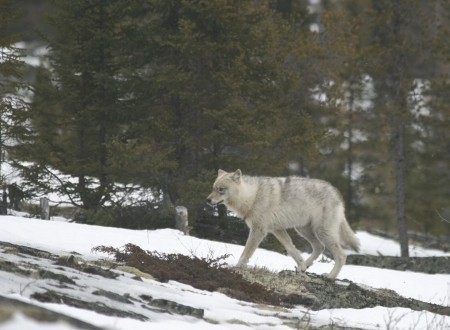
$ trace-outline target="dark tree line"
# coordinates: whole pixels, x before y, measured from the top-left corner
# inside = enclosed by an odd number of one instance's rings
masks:
[[[14,147],[8,149],[8,159],[21,169],[23,187],[30,194],[58,193],[86,211],[85,217],[96,223],[120,225],[107,210],[115,207],[130,218],[130,210],[118,196],[127,196],[135,190],[145,188],[151,190],[156,205],[149,214],[153,215],[181,204],[189,208],[191,219],[200,227],[218,227],[220,233],[227,227],[225,209],[219,209],[217,214],[202,203],[219,169],[234,170],[240,167],[245,173],[260,175],[301,175],[326,179],[338,187],[346,200],[347,215],[351,223],[387,227],[396,222],[400,238],[402,255],[408,256],[407,227],[440,233],[450,231],[444,219],[450,217],[448,202],[449,159],[447,62],[448,52],[448,3],[439,0],[428,2],[409,0],[322,1],[313,5],[303,0],[251,1],[216,0],[186,1],[83,0],[49,1],[52,7],[40,36],[50,49],[45,67],[40,67],[31,88],[33,98],[11,127],[17,130]],[[6,81],[12,91],[21,78],[15,76],[15,82]],[[10,39],[4,46],[12,47],[17,40]],[[0,0],[1,4],[11,8],[11,1]],[[2,136],[9,129],[2,124]],[[145,206],[138,214],[145,218]]]

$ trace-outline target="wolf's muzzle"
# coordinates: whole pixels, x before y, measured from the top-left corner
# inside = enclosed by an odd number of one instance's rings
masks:
[[[219,205],[223,203],[223,200],[216,203],[217,204],[212,204],[212,200],[209,198],[206,199],[207,204],[214,207],[215,206]]]

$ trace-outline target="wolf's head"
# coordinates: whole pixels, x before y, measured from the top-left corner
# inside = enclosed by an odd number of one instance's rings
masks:
[[[232,196],[236,197],[239,193],[239,189],[241,182],[242,173],[239,169],[232,173],[228,173],[222,170],[218,170],[218,176],[213,186],[213,190],[211,194],[207,197],[206,201],[209,205],[214,206],[223,204],[230,207]]]

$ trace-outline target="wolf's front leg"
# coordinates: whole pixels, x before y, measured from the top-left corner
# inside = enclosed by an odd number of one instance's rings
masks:
[[[297,264],[299,272],[300,271],[306,271],[307,267],[301,255],[300,251],[298,251],[292,242],[291,238],[287,232],[283,229],[281,230],[277,230],[273,231],[274,236],[276,237],[286,250],[290,256],[294,259]]]
[[[267,231],[264,230],[260,228],[251,228],[250,231],[248,239],[243,252],[237,264],[237,267],[243,267],[246,265],[261,242],[267,234]]]

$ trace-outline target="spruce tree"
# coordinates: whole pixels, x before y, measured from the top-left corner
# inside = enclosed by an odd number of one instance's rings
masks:
[[[314,158],[306,155],[298,155],[295,170],[296,174],[324,179],[333,183],[342,193],[346,203],[347,216],[351,223],[357,223],[364,213],[362,208],[359,184],[355,182],[354,168],[360,165],[361,159],[357,154],[361,148],[361,142],[358,138],[364,135],[361,118],[361,101],[367,97],[365,88],[364,75],[361,69],[356,64],[360,59],[358,49],[358,28],[355,28],[354,19],[344,10],[328,10],[322,9],[317,20],[319,28],[317,32],[305,31],[304,27],[294,27],[297,34],[309,35],[309,47],[299,47],[290,53],[295,57],[295,67],[299,72],[299,83],[297,87],[295,108],[305,109],[311,116],[318,126],[322,127],[328,137],[319,144],[318,153]]]
[[[5,161],[9,150],[16,140],[27,133],[23,119],[24,112],[26,111],[26,106],[19,92],[24,91],[25,85],[21,80],[22,74],[21,69],[23,65],[16,43],[21,40],[21,34],[13,33],[8,29],[19,19],[23,9],[13,0],[0,0],[0,178],[3,192],[2,203],[0,209],[0,214],[6,214],[6,188],[7,182],[1,170]]]
[[[420,1],[410,0],[392,0],[390,1],[373,1],[370,22],[367,30],[370,36],[368,38],[369,44],[365,49],[366,64],[365,69],[374,80],[375,91],[377,95],[374,109],[377,115],[378,123],[383,123],[383,126],[389,128],[390,143],[395,183],[396,214],[401,251],[401,256],[409,256],[408,247],[406,204],[407,167],[408,157],[413,150],[409,149],[408,136],[414,118],[413,111],[416,102],[411,97],[416,87],[416,79],[424,76],[420,69],[423,64],[423,59],[429,55],[427,43],[429,36],[428,24],[430,15],[429,9],[433,7],[430,3],[425,4]],[[387,137],[379,134],[380,142]],[[384,130],[377,129],[380,133]]]
[[[162,189],[169,204],[184,204],[189,207],[192,214],[204,207],[204,198],[210,189],[218,169],[233,170],[240,168],[247,174],[275,175],[288,173],[289,156],[295,151],[312,149],[316,134],[308,117],[299,112],[290,113],[292,102],[291,93],[295,84],[295,74],[285,66],[288,53],[287,42],[287,25],[270,10],[264,2],[256,1],[154,1],[150,2],[153,7],[152,16],[143,27],[143,49],[135,55],[146,66],[134,72],[127,78],[136,99],[142,102],[135,108],[139,113],[141,135],[169,151],[168,158],[174,166],[159,172],[149,179],[149,185],[156,184]]]
[[[450,209],[448,203],[450,196],[450,111],[448,105],[450,101],[450,92],[448,67],[450,50],[448,39],[450,35],[450,3],[444,0],[438,2],[436,8],[440,8],[435,18],[436,25],[433,31],[435,35],[430,44],[434,55],[431,59],[437,62],[433,79],[422,80],[418,86],[420,104],[417,108],[416,114],[417,118],[414,123],[417,128],[412,137],[414,146],[417,151],[416,163],[411,177],[410,196],[418,202],[410,206],[411,212],[414,216],[414,224],[416,228],[422,231],[446,235],[450,235]]]
[[[72,204],[87,210],[96,210],[110,200],[121,188],[114,184],[114,174],[110,160],[114,152],[115,142],[120,141],[130,124],[130,98],[122,87],[121,71],[126,68],[126,34],[121,28],[128,25],[129,2],[121,0],[96,0],[92,1],[77,0],[73,1],[51,1],[55,9],[48,17],[48,24],[54,29],[55,37],[42,36],[49,46],[48,64],[51,69],[41,68],[36,83],[33,87],[34,96],[29,118],[34,130],[33,136],[16,147],[16,156],[33,164],[22,168],[25,181],[38,192],[45,194],[53,191],[69,199]]]

